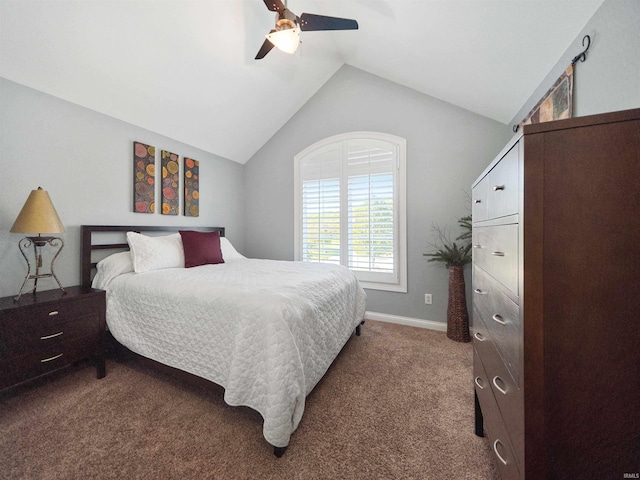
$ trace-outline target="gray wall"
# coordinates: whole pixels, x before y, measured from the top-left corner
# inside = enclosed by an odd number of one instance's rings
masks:
[[[245,224],[245,249],[248,256],[292,260],[294,255],[293,160],[295,154],[317,141],[332,135],[353,131],[375,131],[393,134],[407,139],[407,192],[408,294],[368,290],[368,310],[407,317],[442,322],[446,319],[448,276],[446,268],[440,264],[428,263],[423,255],[433,238],[431,227],[434,223],[444,227],[455,226],[457,218],[470,213],[470,185],[509,138],[504,125],[349,66],[344,66],[322,88],[245,166],[246,219]],[[433,293],[433,306],[424,305],[424,293]]]
[[[583,50],[582,42],[584,35],[590,35],[591,42],[586,61],[576,63],[574,73],[574,116],[583,116],[640,107],[640,0],[606,0],[545,78],[541,81],[540,85],[510,122],[510,126],[519,123],[537,103],[570,63],[575,56]]]
[[[351,67],[343,67],[245,166],[0,78],[0,296],[16,294],[27,269],[16,245],[21,235],[7,233],[30,191],[40,186],[48,190],[68,231],[63,236],[66,245],[56,267],[64,286],[79,282],[79,225],[86,223],[194,225],[224,225],[232,242],[247,256],[281,259],[293,259],[293,156],[308,145],[328,136],[360,129],[391,133],[408,139],[408,294],[369,291],[368,310],[434,321],[446,321],[447,273],[444,267],[426,261],[422,254],[427,251],[433,222],[443,226],[455,225],[456,219],[468,212],[470,184],[512,135],[511,126],[523,118],[581,49],[582,37],[587,33],[593,38],[587,61],[576,65],[574,96],[576,116],[640,107],[640,28],[640,2],[636,0],[607,0],[548,73],[507,127],[503,125]],[[134,139],[199,159],[203,182],[201,204],[202,216],[196,219],[137,214],[131,210],[131,150]],[[424,306],[423,293],[433,293],[434,306]],[[55,284],[45,284],[42,288],[53,288]]]
[[[23,235],[8,233],[31,190],[39,186],[48,191],[66,229],[62,236],[65,246],[56,263],[56,272],[64,286],[79,284],[80,224],[205,225],[226,226],[229,239],[242,251],[244,244],[244,203],[243,166],[135,126],[0,78],[0,296],[16,295],[26,272],[26,265],[16,245]],[[160,149],[166,149],[182,156],[188,156],[200,160],[201,192],[201,216],[197,218],[132,213],[132,144],[134,140],[156,146],[158,161]],[[41,281],[41,289],[56,288],[56,284],[51,278]]]

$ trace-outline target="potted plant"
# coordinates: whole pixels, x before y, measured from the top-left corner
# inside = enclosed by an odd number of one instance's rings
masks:
[[[471,340],[469,332],[469,320],[466,299],[464,274],[463,267],[472,262],[471,239],[472,216],[468,215],[459,219],[458,224],[464,231],[453,242],[446,231],[437,226],[433,227],[438,237],[437,242],[431,244],[436,250],[423,256],[430,257],[429,262],[443,262],[449,271],[449,286],[447,316],[447,336],[454,341],[467,342]]]

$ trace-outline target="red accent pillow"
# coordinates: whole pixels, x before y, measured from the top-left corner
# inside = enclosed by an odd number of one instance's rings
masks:
[[[185,268],[194,267],[199,265],[224,263],[220,245],[220,232],[179,231],[182,239],[185,259]]]

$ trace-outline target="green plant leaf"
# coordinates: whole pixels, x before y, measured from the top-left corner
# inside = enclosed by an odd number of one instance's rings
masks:
[[[446,267],[455,266],[463,266],[472,262],[471,242],[472,234],[472,216],[468,215],[459,219],[457,223],[465,231],[455,239],[462,243],[457,243],[449,238],[446,231],[436,225],[431,226],[437,235],[438,240],[430,245],[436,250],[422,255],[429,257],[429,262],[440,262],[445,263]]]

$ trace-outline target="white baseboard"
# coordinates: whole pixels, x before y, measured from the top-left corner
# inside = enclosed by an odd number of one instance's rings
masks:
[[[446,323],[438,322],[410,317],[409,317],[366,311],[365,314],[365,319],[405,325],[446,332],[447,328]]]

